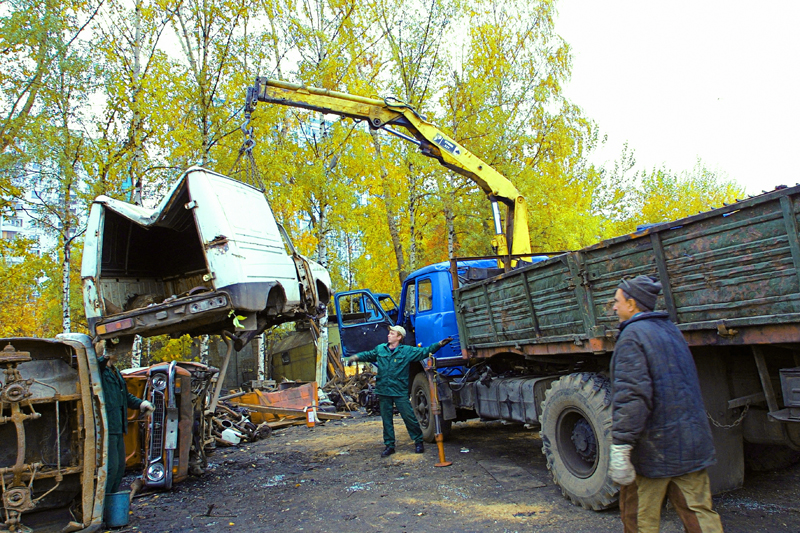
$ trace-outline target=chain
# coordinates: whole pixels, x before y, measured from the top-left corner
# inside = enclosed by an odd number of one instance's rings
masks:
[[[258,170],[253,153],[253,149],[256,143],[253,133],[253,129],[250,125],[250,113],[245,111],[245,119],[241,127],[243,133],[245,138],[231,170],[231,174],[235,174],[239,172],[238,168],[243,156],[246,160],[245,167],[245,182],[253,186],[258,188],[263,192],[265,189]]]
[[[730,429],[735,427],[739,425],[743,420],[747,413],[749,409],[749,401],[740,415],[732,424],[726,425],[721,424],[715,420],[707,410],[706,414],[708,418],[714,426],[723,429]]]

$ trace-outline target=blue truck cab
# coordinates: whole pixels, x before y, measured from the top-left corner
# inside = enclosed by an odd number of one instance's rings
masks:
[[[463,379],[467,361],[462,357],[453,296],[453,287],[450,262],[441,262],[424,267],[413,272],[403,281],[399,305],[395,306],[389,294],[375,294],[367,288],[334,294],[334,300],[343,354],[347,356],[371,349],[387,341],[388,326],[401,325],[407,332],[402,344],[427,346],[448,337],[454,340],[433,354],[436,362],[439,396],[445,415],[441,429],[445,436],[449,433],[451,422],[456,416],[445,380]],[[426,441],[433,442],[434,430],[429,408],[431,401],[429,384],[421,363],[413,363],[408,370],[411,402]],[[496,259],[457,261],[459,284],[464,285],[498,275],[504,271],[498,268]],[[532,259],[538,262],[548,258],[540,256]]]
[[[388,294],[377,294],[365,289],[336,293],[334,300],[344,356],[371,349],[379,344],[387,342],[386,336],[389,325],[401,325],[407,332],[403,344],[427,346],[447,337],[453,337],[453,342],[436,352],[437,367],[453,367],[440,370],[445,374],[458,375],[461,371],[460,365],[463,361],[461,355],[455,311],[452,296],[452,281],[449,262],[441,262],[418,269],[408,276],[402,286],[398,307]],[[459,274],[466,282],[470,279],[484,278],[500,273],[495,260],[458,261]],[[421,371],[420,367],[412,370],[412,374]]]

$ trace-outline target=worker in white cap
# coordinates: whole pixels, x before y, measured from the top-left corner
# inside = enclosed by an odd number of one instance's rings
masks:
[[[423,360],[451,341],[449,337],[426,347],[416,347],[400,344],[407,333],[402,326],[390,326],[388,334],[388,342],[368,351],[358,353],[345,359],[348,364],[357,361],[374,363],[378,369],[375,392],[378,397],[383,427],[383,436],[385,448],[381,454],[382,457],[387,457],[395,453],[395,437],[393,421],[393,411],[396,406],[415,445],[415,453],[424,453],[423,436],[420,426],[409,401],[409,363]]]

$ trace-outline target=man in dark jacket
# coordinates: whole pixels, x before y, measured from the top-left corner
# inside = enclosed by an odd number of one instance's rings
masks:
[[[415,453],[424,453],[423,436],[420,426],[409,401],[409,367],[411,362],[420,361],[434,353],[453,339],[448,338],[423,348],[400,344],[407,332],[400,326],[391,326],[388,333],[388,343],[379,345],[371,351],[361,352],[345,359],[348,364],[357,361],[375,363],[378,369],[375,391],[379,398],[379,405],[383,427],[383,436],[385,448],[381,454],[383,458],[395,453],[395,437],[393,419],[394,406],[396,406],[404,422],[410,437],[415,442]]]
[[[138,409],[147,414],[151,413],[155,409],[150,402],[141,400],[128,392],[127,385],[120,372],[114,365],[116,355],[113,350],[105,351],[104,342],[97,344],[98,359],[101,375],[108,428],[108,468],[106,490],[107,494],[117,492],[124,475],[126,459],[124,437],[127,432],[127,409]]]
[[[653,312],[661,284],[649,276],[640,276],[632,280],[623,280],[616,291],[614,309],[620,320],[620,332],[611,362],[613,393],[612,445],[609,470],[613,480],[621,485],[620,508],[625,533],[659,531],[661,509],[665,497],[669,498],[679,515],[687,532],[722,532],[720,517],[713,511],[709,480],[706,468],[715,462],[713,440],[704,407],[693,357],[682,334],[664,312]]]

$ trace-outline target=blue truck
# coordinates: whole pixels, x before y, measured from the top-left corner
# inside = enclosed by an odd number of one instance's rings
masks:
[[[622,276],[657,275],[665,288],[658,308],[666,311],[684,334],[693,352],[719,461],[709,472],[714,492],[737,488],[743,484],[745,464],[768,469],[797,460],[800,447],[800,242],[798,231],[800,187],[786,188],[687,218],[654,226],[575,251],[533,261],[525,198],[512,182],[406,104],[393,98],[376,99],[259,77],[246,93],[245,123],[259,102],[294,107],[353,119],[414,144],[419,152],[473,182],[491,203],[494,234],[489,243],[497,256],[485,263],[455,262],[421,268],[404,280],[398,308],[389,309],[390,299],[359,291],[340,294],[335,301],[344,354],[352,354],[386,341],[386,327],[396,323],[407,328],[407,343],[426,344],[450,335],[458,340],[436,354],[439,405],[433,406],[422,366],[411,366],[411,398],[428,442],[435,438],[430,407],[441,409],[445,421],[442,434],[448,433],[453,421],[477,417],[526,423],[539,428],[548,469],[566,497],[585,508],[604,509],[616,503],[618,488],[608,476],[611,418],[609,369],[618,323],[608,304]]]
[[[457,340],[435,354],[444,436],[451,432],[452,422],[476,418],[524,423],[539,429],[548,469],[565,497],[586,508],[600,510],[616,504],[618,489],[608,475],[611,419],[609,365],[619,325],[609,303],[621,278],[644,274],[657,276],[665,287],[656,308],[667,312],[685,336],[694,356],[717,453],[717,464],[708,470],[714,493],[742,487],[746,468],[771,469],[795,463],[800,457],[800,218],[800,188],[780,189],[694,216],[649,227],[578,250],[549,257],[536,257],[514,269],[498,268],[498,260],[440,262],[413,272],[403,283],[395,319],[389,315],[379,299],[367,289],[334,295],[344,355],[349,355],[386,341],[386,328],[395,322],[409,331],[405,343],[426,345],[449,335]],[[421,364],[411,367],[411,400],[427,441],[434,440],[429,385]]]

